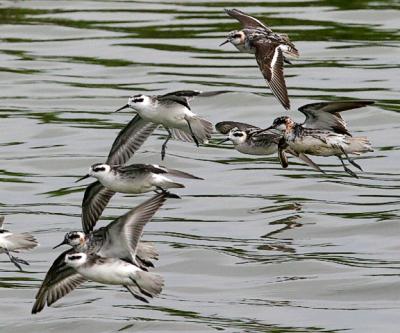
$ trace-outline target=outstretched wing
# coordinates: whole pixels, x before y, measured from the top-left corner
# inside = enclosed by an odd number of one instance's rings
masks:
[[[230,16],[236,19],[242,24],[243,28],[261,28],[270,33],[272,33],[272,30],[263,24],[262,22],[255,18],[237,9],[233,9],[231,10],[225,9],[225,12]]]
[[[351,135],[348,130],[345,122],[339,112],[345,111],[370,105],[375,101],[362,100],[358,101],[347,101],[327,102],[307,104],[297,109],[307,117],[303,125],[308,128],[323,129],[330,130],[340,134]]]
[[[113,143],[107,159],[106,163],[110,165],[122,165],[126,163],[131,157],[135,153],[158,126],[158,125],[144,120],[138,115],[136,115],[119,133]]]
[[[241,131],[244,131],[248,129],[259,129],[259,127],[256,127],[256,126],[244,123],[231,121],[223,121],[216,124],[215,125],[216,130],[222,134],[228,134],[233,128],[237,128]]]
[[[254,42],[256,50],[255,54],[257,62],[262,73],[269,85],[273,94],[278,99],[285,109],[290,110],[290,102],[288,96],[283,70],[283,65],[284,57],[279,44],[267,39],[262,39]]]
[[[36,299],[32,309],[32,314],[35,314],[43,310],[46,305],[49,306],[72,291],[87,280],[72,268],[66,265],[64,260],[66,255],[75,251],[73,249],[69,249],[58,256],[50,268],[45,277],[40,288],[35,297]]]
[[[160,193],[147,200],[124,215],[114,221],[107,226],[107,237],[112,244],[119,244],[120,247],[128,249],[132,256],[136,256],[137,247],[143,232],[144,226],[148,223],[159,208],[161,207],[168,197],[168,193]]]
[[[83,231],[87,234],[91,232],[108,203],[111,197],[116,193],[104,187],[98,180],[88,186],[85,191],[84,196],[82,203],[82,214],[81,218]]]

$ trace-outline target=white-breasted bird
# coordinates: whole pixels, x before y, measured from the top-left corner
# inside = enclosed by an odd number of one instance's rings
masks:
[[[82,225],[93,225],[98,219],[111,198],[116,192],[134,194],[138,194],[151,191],[164,192],[172,188],[185,188],[183,184],[171,180],[168,176],[191,179],[203,179],[185,172],[157,165],[149,164],[133,164],[125,166],[113,166],[103,163],[98,163],[91,166],[88,174],[77,180],[78,181],[82,180],[91,176],[99,180],[91,184],[86,188],[82,204]],[[170,197],[179,197],[170,193]]]
[[[3,225],[5,218],[4,216],[0,216],[0,253],[6,253],[13,264],[21,271],[23,270],[20,264],[29,265],[27,261],[12,255],[11,256],[11,252],[17,253],[21,251],[33,249],[39,245],[35,237],[30,234],[26,232],[22,233],[14,233],[10,231],[3,229]]]
[[[86,280],[81,276],[100,282],[100,281],[83,275],[66,263],[66,258],[77,253],[84,253],[90,258],[108,258],[107,262],[117,266],[116,269],[121,266],[120,261],[130,265],[130,270],[147,271],[146,267],[152,265],[151,260],[157,258],[157,253],[154,247],[148,243],[144,243],[140,241],[143,231],[144,226],[149,222],[155,213],[163,204],[168,196],[166,193],[160,193],[149,199],[112,222],[106,226],[93,231],[94,225],[90,226],[83,226],[87,232],[72,231],[66,234],[63,242],[56,247],[67,244],[73,248],[64,252],[56,259],[46,275],[44,280],[36,296],[36,300],[32,309],[32,313],[40,312],[46,304],[49,306],[57,300],[71,291]],[[137,290],[133,295],[142,301],[146,301]],[[105,268],[113,269],[111,266],[101,266]],[[131,267],[133,264],[136,268]]]
[[[217,131],[223,134],[228,134],[228,137],[220,142],[221,143],[228,141],[232,142],[236,150],[244,154],[253,155],[265,155],[263,156],[271,155],[278,152],[279,143],[282,138],[282,134],[278,131],[274,130],[268,130],[260,128],[256,126],[244,123],[232,121],[222,121],[215,125]],[[298,153],[288,148],[285,150],[290,154],[298,158],[317,171],[324,172],[309,157],[302,153]],[[281,150],[279,156],[282,164],[286,167],[288,166],[287,158],[284,150]]]
[[[127,108],[133,109],[137,114],[134,119],[144,124],[149,123],[155,124],[155,129],[158,125],[162,125],[168,132],[168,136],[162,145],[161,156],[164,160],[168,141],[173,137],[179,140],[189,142],[194,142],[198,147],[200,143],[207,143],[211,137],[211,133],[213,129],[211,122],[200,117],[191,111],[189,101],[196,96],[213,96],[224,92],[225,91],[213,92],[205,92],[186,90],[168,93],[163,95],[146,95],[140,94],[129,97],[127,104],[115,111],[117,112]]]

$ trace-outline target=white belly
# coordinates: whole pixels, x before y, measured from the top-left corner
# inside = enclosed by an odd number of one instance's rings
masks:
[[[290,147],[297,152],[313,155],[320,156],[329,156],[341,154],[340,149],[336,145],[340,143],[337,141],[333,141],[328,138],[326,143],[316,138],[309,136],[307,136],[301,139],[297,139],[293,142],[289,142]]]
[[[10,251],[16,250],[17,249],[16,244],[15,244],[11,241],[10,240],[9,236],[12,236],[12,233],[8,232],[4,232],[0,234],[0,254],[4,252],[4,250],[1,250],[1,248],[6,249]]]
[[[273,154],[277,152],[277,145],[273,144],[272,145],[260,146],[240,145],[236,145],[235,148],[240,152],[244,154],[255,155],[269,155]]]
[[[93,281],[105,284],[120,285],[132,285],[133,283],[129,276],[133,276],[138,269],[137,267],[119,260],[114,262],[108,262],[105,264],[94,265],[92,266],[86,265],[76,268],[79,273],[86,278]]]
[[[138,111],[139,115],[145,120],[155,123],[160,124],[166,127],[175,128],[187,128],[187,123],[185,119],[185,115],[193,114],[185,107],[178,104],[172,107],[168,108],[160,106],[161,107],[154,108]]]
[[[156,188],[153,184],[151,174],[147,174],[145,175],[141,175],[137,177],[129,179],[124,179],[116,178],[110,182],[106,179],[100,180],[103,185],[109,189],[115,192],[124,193],[136,194],[143,193],[151,191],[156,190]]]

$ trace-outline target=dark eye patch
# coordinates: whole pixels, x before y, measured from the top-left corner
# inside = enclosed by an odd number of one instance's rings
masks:
[[[71,259],[69,260],[78,260],[82,258],[82,256],[76,255],[68,257]]]
[[[75,239],[80,238],[79,235],[75,234],[71,235],[68,237],[71,239]]]
[[[238,137],[240,137],[244,135],[241,133],[233,133],[233,136]]]
[[[239,38],[242,36],[240,34],[236,34],[232,36],[235,38]]]
[[[101,171],[105,171],[105,167],[97,167],[93,169],[95,170],[93,171],[97,172]]]
[[[135,103],[139,103],[144,101],[144,98],[136,98],[132,101]]]

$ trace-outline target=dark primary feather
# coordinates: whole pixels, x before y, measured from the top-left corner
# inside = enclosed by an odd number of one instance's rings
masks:
[[[73,290],[87,280],[84,277],[77,273],[73,268],[69,267],[65,263],[65,256],[70,253],[74,253],[74,249],[69,249],[58,256],[50,268],[45,277],[40,288],[35,297],[36,299],[32,309],[32,314],[42,311],[45,306],[49,306]]]
[[[185,107],[190,110],[191,110],[188,100],[188,98],[184,96],[180,96],[176,95],[173,93],[168,93],[170,94],[159,96],[157,98],[159,102],[164,103],[176,103],[181,105]]]
[[[313,103],[302,106],[298,110],[306,116],[306,120],[303,124],[305,127],[313,129],[330,130],[336,133],[343,134],[351,136],[350,132],[347,129],[346,123],[341,116],[339,112],[345,111],[370,105],[375,101],[361,100],[359,101],[345,101],[329,102]]]
[[[92,231],[95,225],[108,203],[111,197],[116,193],[106,188],[98,181],[96,181],[88,186],[85,191],[84,196],[82,203],[82,215],[81,217],[83,230],[86,234]]]
[[[108,240],[112,243],[125,242],[130,249],[132,254],[136,252],[137,246],[142,235],[144,226],[150,221],[153,216],[166,200],[168,196],[166,193],[160,193],[147,200],[121,217],[111,223],[107,227]]]
[[[246,130],[250,128],[257,129],[259,129],[259,127],[244,123],[231,121],[223,121],[216,124],[215,125],[216,130],[222,134],[228,134],[233,128],[237,128],[242,131]]]
[[[255,18],[237,9],[231,9],[233,10],[225,9],[225,12],[230,16],[236,19],[241,23],[244,28],[261,28],[266,31],[272,33],[272,30],[262,23],[262,22]]]
[[[159,98],[174,97],[183,97],[192,98],[201,94],[201,91],[195,90],[179,90],[181,91],[176,91],[161,95],[156,96]]]
[[[4,222],[5,218],[5,216],[0,216],[0,229],[4,228],[3,227]]]
[[[262,129],[264,130],[250,130],[249,133],[250,138],[253,144],[257,146],[267,146],[273,143],[278,144],[280,139],[282,138],[282,134],[279,133],[275,131],[266,129]]]
[[[131,157],[135,153],[158,126],[158,125],[144,120],[138,115],[136,115],[119,133],[113,143],[107,159],[106,163],[110,165],[121,165],[126,163]]]
[[[273,42],[267,39],[261,39],[254,43],[256,50],[255,56],[260,69],[264,77],[268,83],[274,95],[287,110],[290,109],[290,102],[288,97],[286,85],[284,77],[283,68],[284,59],[282,51],[279,47],[279,43]],[[276,59],[275,63],[272,65],[273,58],[275,57]]]
[[[122,166],[118,166],[111,168],[114,170],[122,174],[120,175],[122,176],[126,175],[129,176],[136,176],[140,174],[146,173],[150,173],[161,174],[167,173],[167,170],[158,166],[150,164],[130,164],[132,165]]]

